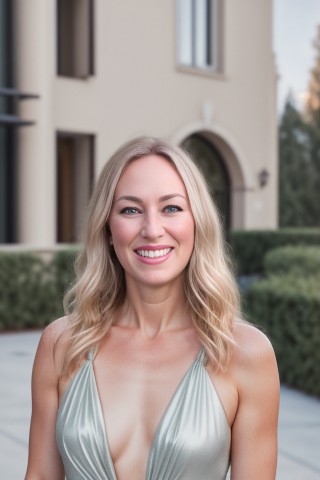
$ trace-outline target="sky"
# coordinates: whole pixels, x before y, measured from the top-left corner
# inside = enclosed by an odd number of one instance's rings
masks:
[[[314,63],[315,51],[312,45],[313,39],[315,38],[317,25],[320,25],[320,0],[273,0],[274,23],[273,30],[274,48],[278,73],[280,77],[278,83],[278,111],[281,112],[289,91],[291,91],[295,99],[297,107],[302,108],[304,95],[307,89],[310,76],[310,71]]]

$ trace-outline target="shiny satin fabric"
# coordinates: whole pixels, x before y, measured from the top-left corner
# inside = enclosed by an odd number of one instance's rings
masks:
[[[202,349],[177,388],[156,430],[149,455],[145,480],[225,480],[230,462],[230,452],[231,432],[222,406],[205,366],[205,353]],[[70,383],[62,399],[57,418],[56,431],[57,444],[63,461],[67,480],[117,480],[107,440],[102,410],[94,374],[92,353],[82,366]]]

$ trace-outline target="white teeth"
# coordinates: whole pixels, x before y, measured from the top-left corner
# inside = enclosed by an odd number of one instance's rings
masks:
[[[151,258],[156,258],[164,256],[168,254],[172,249],[170,248],[165,248],[167,249],[155,250],[137,250],[137,253],[141,256]]]

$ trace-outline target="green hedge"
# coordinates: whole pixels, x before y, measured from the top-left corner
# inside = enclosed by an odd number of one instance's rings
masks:
[[[286,245],[316,245],[320,246],[320,228],[301,229],[297,228],[287,229],[271,230],[232,231],[229,235],[228,240],[230,244],[233,256],[237,269],[239,275],[248,275],[262,273],[264,269],[263,263],[265,254],[272,249]]]
[[[261,327],[269,337],[275,350],[278,362],[281,381],[291,386],[302,390],[308,393],[320,396],[320,291],[319,277],[283,276],[279,275],[257,282],[250,287],[245,295],[245,309],[247,317],[253,324]]]
[[[78,252],[75,248],[62,251],[58,251],[54,254],[51,261],[45,262],[38,255],[28,252],[0,252],[0,330],[34,328],[43,327],[63,314],[63,299],[65,291],[74,278],[73,263]]]
[[[34,254],[26,252],[20,253],[6,253],[0,252],[0,329],[16,329],[23,328],[40,327],[47,324],[53,319],[56,314],[56,304],[55,300],[56,292],[52,280],[50,266],[48,266]]]
[[[267,253],[264,259],[264,270],[267,276],[276,275],[283,275],[290,274],[294,276],[315,275],[320,275],[320,247],[314,246],[295,246],[287,245],[289,246],[280,247],[272,250]]]

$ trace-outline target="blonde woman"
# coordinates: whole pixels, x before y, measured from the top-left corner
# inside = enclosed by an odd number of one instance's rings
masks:
[[[43,333],[36,356],[33,373],[33,409],[30,433],[29,461],[25,480],[157,480],[224,480],[231,462],[231,480],[274,480],[276,470],[279,385],[275,356],[269,342],[260,331],[240,321],[238,291],[225,254],[218,214],[199,171],[183,150],[165,141],[152,138],[138,138],[122,146],[105,165],[95,188],[89,208],[83,250],[77,262],[77,280],[67,297],[68,315],[52,323]]]

